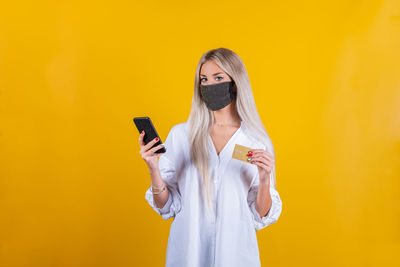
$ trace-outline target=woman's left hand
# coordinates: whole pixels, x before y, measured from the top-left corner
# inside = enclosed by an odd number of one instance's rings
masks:
[[[272,155],[265,150],[263,149],[255,149],[251,150],[252,153],[248,152],[248,157],[252,158],[250,162],[252,164],[254,164],[258,166],[260,181],[261,182],[269,181],[269,177],[275,162],[273,155]]]

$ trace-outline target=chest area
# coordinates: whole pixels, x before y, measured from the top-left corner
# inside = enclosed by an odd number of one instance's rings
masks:
[[[211,129],[210,132],[210,136],[215,149],[218,155],[219,155],[221,151],[222,151],[229,141],[238,130],[238,128],[232,127],[225,129]]]
[[[253,149],[257,148],[261,148],[260,146],[247,136],[244,132],[240,132],[235,138],[229,141],[219,157],[216,157],[214,153],[210,154],[210,163],[211,175],[214,179],[214,183],[219,187],[218,185],[222,184],[225,189],[232,192],[236,190],[246,189],[246,191],[249,187],[258,170],[257,166],[234,158],[232,158],[233,151],[236,144],[244,146]]]

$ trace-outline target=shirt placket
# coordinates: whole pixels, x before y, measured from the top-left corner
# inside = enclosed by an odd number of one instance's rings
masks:
[[[217,213],[218,205],[218,184],[220,180],[221,168],[221,155],[217,156],[217,166],[216,164],[214,175],[212,179],[213,185],[213,190],[215,202],[214,205],[214,216],[212,220],[213,232],[211,243],[213,254],[213,258],[211,266],[214,267],[215,265],[216,245],[216,237],[217,233],[216,229],[217,225],[217,217],[218,211]]]

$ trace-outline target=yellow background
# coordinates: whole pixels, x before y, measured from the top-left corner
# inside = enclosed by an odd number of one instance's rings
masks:
[[[258,110],[275,146],[277,170],[277,187],[283,202],[283,210],[279,221],[257,233],[262,266],[400,266],[400,159],[400,2],[395,0],[379,1],[180,1],[21,1],[1,0],[0,8],[0,266],[76,267],[101,266],[119,267],[132,266],[163,266],[171,220],[165,221],[149,206],[144,197],[150,182],[147,167],[139,155],[138,132],[131,119],[136,116],[150,116],[163,141],[173,125],[187,120],[192,99],[195,69],[200,56],[209,49],[226,47],[238,53],[247,67]]]

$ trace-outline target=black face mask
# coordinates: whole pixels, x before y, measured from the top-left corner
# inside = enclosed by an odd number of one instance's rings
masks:
[[[234,83],[232,80],[227,82],[223,82],[214,84],[206,85],[200,85],[200,92],[202,100],[203,100],[208,108],[214,111],[221,109],[231,103],[235,95],[236,97],[236,92],[233,91]]]

